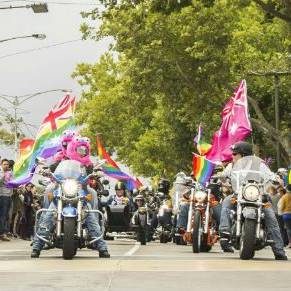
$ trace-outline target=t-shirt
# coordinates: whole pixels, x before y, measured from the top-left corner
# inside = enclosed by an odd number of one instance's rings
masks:
[[[12,196],[14,190],[6,187],[6,183],[12,180],[13,179],[13,175],[11,171],[5,171],[5,173],[1,167],[0,168],[0,196]]]

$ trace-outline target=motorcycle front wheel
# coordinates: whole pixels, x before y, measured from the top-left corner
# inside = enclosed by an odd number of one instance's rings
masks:
[[[138,225],[137,238],[139,242],[140,240],[141,245],[146,245],[147,239],[147,214],[138,214]]]
[[[192,236],[192,249],[193,253],[198,253],[200,252],[202,237],[202,228],[201,215],[200,211],[195,211],[194,214],[194,222]]]
[[[76,247],[74,238],[75,232],[76,222],[75,218],[69,217],[64,217],[63,229],[64,233],[63,240],[63,257],[65,260],[69,260],[73,258],[75,256],[76,252]]]
[[[256,224],[257,224],[255,220],[247,219],[243,222],[242,229],[242,233],[240,241],[240,248],[239,252],[241,260],[248,260],[253,258],[255,253],[256,231]]]

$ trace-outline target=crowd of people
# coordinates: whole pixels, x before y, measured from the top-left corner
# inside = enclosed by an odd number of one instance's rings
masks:
[[[5,184],[13,179],[13,172],[14,160],[3,159],[1,160],[0,175],[0,241],[9,241],[13,238],[20,238],[26,240],[31,240],[34,233],[34,221],[35,213],[41,206],[41,202],[36,187],[33,183],[28,183],[15,189],[9,188]]]
[[[9,241],[14,237],[26,240],[33,240],[33,248],[32,257],[38,257],[45,243],[34,235],[35,213],[42,208],[56,209],[56,203],[47,197],[49,186],[41,188],[36,187],[33,183],[28,183],[15,189],[8,188],[5,184],[13,179],[13,167],[14,163],[12,160],[2,159],[0,171],[0,240]],[[264,177],[271,182],[266,186],[267,202],[271,206],[263,208],[267,227],[270,236],[274,242],[272,248],[276,259],[283,260],[288,259],[285,254],[284,247],[291,248],[291,185],[287,182],[288,170],[281,168],[274,174],[262,160],[258,159],[257,167]],[[212,205],[213,220],[217,221],[221,247],[224,252],[234,252],[230,243],[230,213],[233,206],[232,195],[235,191],[232,172],[238,160],[244,157],[253,155],[251,145],[245,142],[239,142],[232,147],[232,162],[217,167],[212,177],[222,183],[215,183],[209,186],[214,198]],[[87,171],[92,171],[92,166],[87,159],[90,153],[90,149],[87,139],[70,135],[70,142],[67,135],[62,144],[63,150],[56,163],[50,168],[55,169],[61,160],[75,159],[83,163]],[[107,197],[106,205],[128,204],[133,212],[144,203],[143,190],[127,191],[125,182],[118,181],[115,186],[115,193]],[[151,191],[157,195],[161,191],[165,192],[171,205],[177,204],[177,220],[175,224],[176,231],[183,234],[186,230],[188,218],[188,211],[191,200],[187,191],[181,196],[178,202],[173,201],[174,197],[169,194],[174,193],[170,189],[169,180],[161,179],[167,182],[167,189]],[[101,181],[97,178],[92,177],[88,181],[88,189],[93,190],[92,194],[95,198],[89,204],[90,209],[99,208],[96,193]],[[95,237],[100,235],[100,228],[94,214],[88,216],[86,223],[89,230]],[[49,237],[48,230],[53,228],[53,212],[43,214],[43,237]],[[110,257],[105,240],[101,239],[96,242],[95,249],[99,250],[100,257]],[[176,178],[184,181],[186,187],[195,181],[193,173],[188,176],[180,172]],[[153,234],[158,222],[154,214],[151,227]],[[153,193],[151,203],[155,203],[155,194]],[[73,149],[73,155],[70,156],[70,148],[69,144]],[[226,178],[230,178],[231,182],[227,184]]]

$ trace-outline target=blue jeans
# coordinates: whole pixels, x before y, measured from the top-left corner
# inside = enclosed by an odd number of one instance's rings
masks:
[[[7,196],[0,196],[0,235],[2,235],[8,233],[9,231],[8,221],[9,217],[9,212],[11,205],[11,197]]]
[[[189,207],[189,203],[181,203],[179,209],[179,213],[177,221],[177,227],[186,229],[187,228],[188,218]],[[217,223],[219,226],[221,211],[221,204],[219,204],[211,208],[212,210],[212,216],[213,218]]]
[[[265,222],[267,230],[267,237],[274,241],[274,243],[272,246],[273,253],[276,255],[285,255],[283,240],[282,239],[279,226],[273,208],[263,208],[263,209],[265,216]],[[219,231],[222,232],[231,232],[231,227],[232,223],[230,215],[231,211],[234,207],[231,201],[232,196],[230,195],[225,198],[222,204],[222,208],[221,215]]]
[[[44,212],[41,216],[37,229],[38,234],[42,236],[48,240],[50,234],[53,230],[55,221],[53,212]],[[88,233],[90,237],[99,237],[101,234],[101,229],[99,224],[94,213],[88,213],[86,218],[85,223]],[[93,243],[93,248],[99,250],[97,251],[102,251],[107,250],[107,245],[104,239],[102,238]],[[41,251],[45,244],[45,242],[40,239],[35,235],[33,242],[33,249]],[[51,202],[49,209],[56,209],[55,203]],[[93,209],[89,203],[87,205],[89,210]]]

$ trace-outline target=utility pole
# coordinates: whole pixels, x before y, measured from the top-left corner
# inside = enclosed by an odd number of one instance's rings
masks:
[[[275,128],[278,133],[279,133],[280,129],[280,122],[279,101],[279,90],[280,76],[287,76],[291,75],[291,71],[269,71],[267,72],[249,72],[248,75],[257,76],[270,76],[274,77],[274,96],[273,100],[274,100],[275,121]],[[280,144],[277,140],[276,143],[276,158],[277,166],[279,169],[281,164],[280,157]]]

